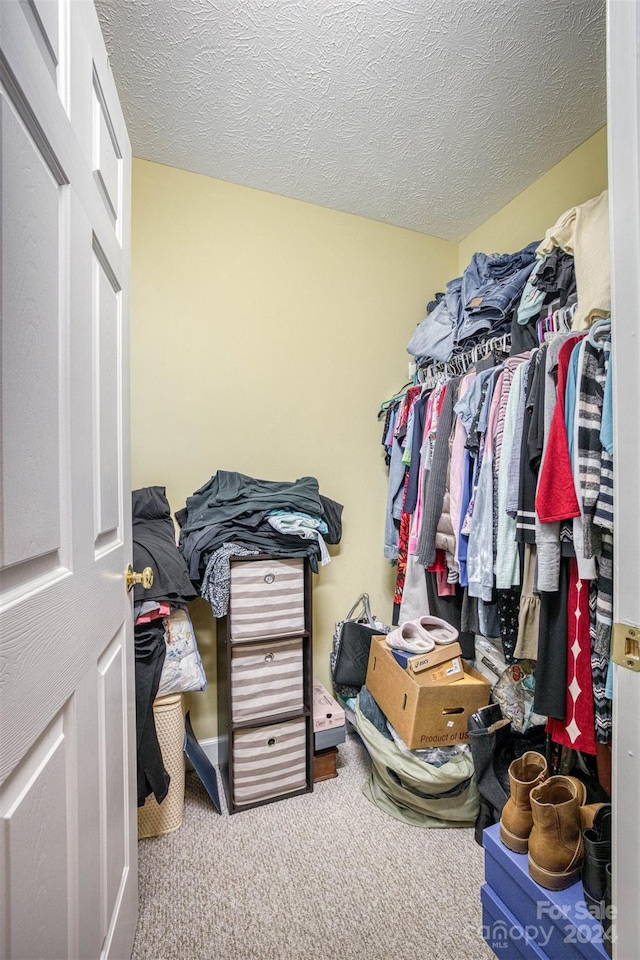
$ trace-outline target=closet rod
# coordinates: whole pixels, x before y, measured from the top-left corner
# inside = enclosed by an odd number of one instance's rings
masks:
[[[498,337],[494,337],[476,345],[467,351],[454,355],[447,362],[435,362],[423,367],[418,367],[418,383],[428,383],[437,381],[444,377],[456,376],[466,372],[471,365],[486,357],[494,350],[506,352],[511,348],[511,333],[506,333]]]

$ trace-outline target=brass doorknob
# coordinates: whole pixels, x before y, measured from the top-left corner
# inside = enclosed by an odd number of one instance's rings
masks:
[[[126,582],[127,590],[130,591],[134,585],[141,584],[144,589],[149,589],[152,587],[154,580],[154,574],[153,569],[149,566],[143,569],[142,573],[138,573],[133,570],[133,567],[129,564],[126,570]]]

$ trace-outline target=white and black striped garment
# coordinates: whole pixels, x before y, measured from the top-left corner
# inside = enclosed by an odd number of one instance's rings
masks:
[[[603,451],[600,436],[602,420],[602,409],[606,376],[604,352],[601,348],[594,346],[588,338],[584,345],[584,357],[578,383],[579,390],[577,404],[578,428],[578,457],[580,484],[584,509],[584,551],[586,557],[592,557],[600,553],[600,530],[593,523],[596,505],[600,494],[602,455]]]
[[[595,600],[590,596],[591,636],[592,648],[591,657],[595,718],[596,740],[605,743],[610,741],[612,732],[611,702],[605,694],[613,616],[613,465],[611,455],[602,446],[601,437],[603,398],[611,346],[610,333],[594,345],[589,338],[585,344],[584,361],[580,377],[577,412],[578,420],[578,449],[580,480],[585,512],[584,547],[586,556],[598,556],[598,575],[595,587]]]

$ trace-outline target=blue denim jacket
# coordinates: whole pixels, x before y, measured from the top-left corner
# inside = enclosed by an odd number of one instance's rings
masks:
[[[508,319],[515,302],[521,295],[528,277],[536,263],[535,252],[539,244],[537,240],[515,254],[493,254],[475,253],[464,273],[462,281],[462,301],[464,316],[458,330],[458,342],[480,332],[500,325]]]

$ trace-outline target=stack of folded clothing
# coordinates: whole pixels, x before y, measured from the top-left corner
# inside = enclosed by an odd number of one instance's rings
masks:
[[[445,293],[437,294],[435,300],[428,304],[426,317],[415,331],[406,350],[414,356],[420,365],[431,361],[446,362],[459,350],[466,350],[490,336],[495,336],[511,329],[512,320],[531,274],[540,262],[536,260],[537,240],[514,254],[489,254],[478,252],[474,254],[463,275],[448,282]]]
[[[427,315],[412,336],[407,348],[419,365],[448,361],[458,353],[510,330],[512,335],[512,356],[533,348],[544,341],[536,327],[539,318],[569,306],[574,306],[571,325],[573,330],[588,329],[596,319],[609,317],[611,310],[608,207],[608,193],[605,189],[599,196],[563,213],[556,223],[546,231],[545,237],[512,254],[474,253],[462,276],[449,281],[444,292],[437,293],[427,307]]]
[[[340,543],[342,505],[320,495],[317,479],[305,476],[293,482],[259,480],[240,473],[220,470],[187,500],[186,507],[175,515],[181,528],[179,549],[187,564],[191,580],[200,585],[201,595],[209,601],[216,617],[224,616],[228,610],[230,557],[263,553],[278,557],[303,557],[308,559],[315,573],[318,569],[318,562],[325,565],[330,559],[326,544]]]

